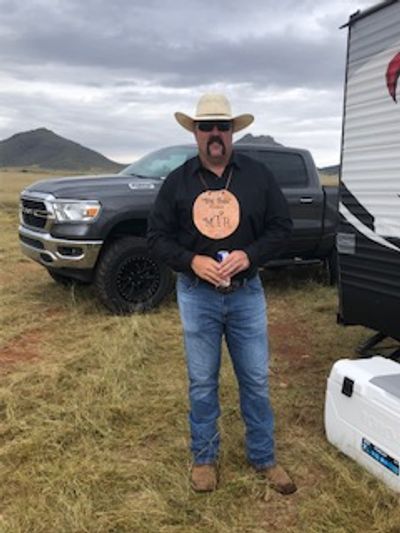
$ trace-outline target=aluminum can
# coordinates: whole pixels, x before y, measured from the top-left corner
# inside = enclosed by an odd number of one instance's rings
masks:
[[[217,252],[217,260],[220,262],[222,262],[225,258],[229,256],[229,252],[225,250],[221,250]],[[229,287],[231,283],[230,277],[220,283],[220,287]]]

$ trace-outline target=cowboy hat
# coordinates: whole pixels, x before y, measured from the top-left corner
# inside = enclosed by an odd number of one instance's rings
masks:
[[[191,117],[181,112],[176,112],[174,115],[179,124],[189,131],[194,132],[195,128],[195,123],[201,121],[233,121],[233,132],[239,131],[250,125],[254,121],[254,116],[250,114],[244,114],[234,117],[232,115],[230,103],[224,95],[215,93],[209,93],[202,95],[198,102],[195,116]]]

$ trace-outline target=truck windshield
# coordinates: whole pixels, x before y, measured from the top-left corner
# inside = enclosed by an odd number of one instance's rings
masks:
[[[150,153],[136,161],[120,172],[123,175],[130,175],[145,178],[153,178],[163,179],[171,172],[187,160],[193,157],[197,154],[197,148],[194,146],[179,146],[164,148]]]

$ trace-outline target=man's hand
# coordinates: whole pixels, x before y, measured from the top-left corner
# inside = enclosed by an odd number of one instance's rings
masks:
[[[234,250],[229,254],[227,258],[220,263],[218,263],[218,270],[219,276],[223,278],[227,278],[231,277],[240,272],[249,268],[250,264],[249,258],[245,252],[241,250]]]
[[[212,258],[208,256],[200,255],[195,255],[191,263],[191,267],[195,274],[202,279],[216,286],[220,285],[223,279],[219,272],[220,263],[219,263]]]

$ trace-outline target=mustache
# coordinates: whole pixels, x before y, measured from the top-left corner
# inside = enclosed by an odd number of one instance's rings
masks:
[[[223,150],[223,154],[227,153],[226,152],[226,148],[225,145],[223,141],[219,136],[215,135],[214,135],[210,137],[207,143],[207,151],[210,156],[210,147],[213,142],[220,144]]]

